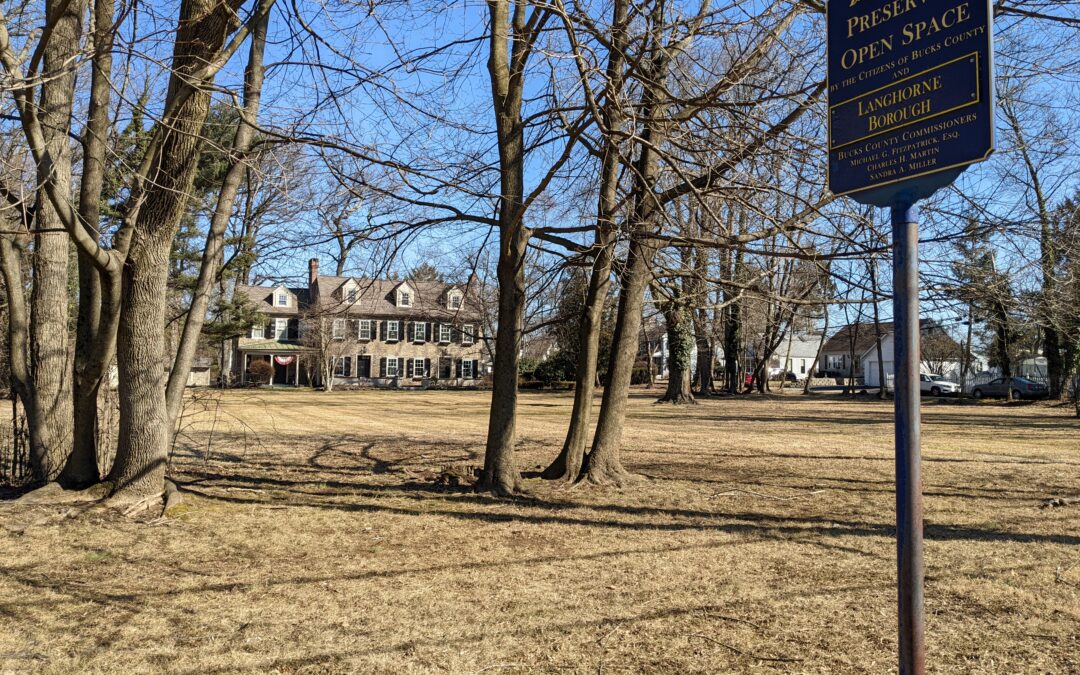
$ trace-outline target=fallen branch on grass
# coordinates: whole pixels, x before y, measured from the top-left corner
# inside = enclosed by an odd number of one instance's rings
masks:
[[[1077,504],[1080,504],[1080,497],[1076,498],[1054,498],[1046,500],[1041,504],[1040,508],[1047,508],[1064,507]]]
[[[733,496],[740,493],[756,497],[781,501],[791,501],[802,497],[815,495],[826,492],[824,489],[811,491],[802,495],[797,495],[788,497],[771,495],[756,492],[747,490],[737,489],[716,493],[712,497]]]
[[[688,637],[696,637],[716,645],[721,646],[738,654],[746,657],[764,661],[790,663],[801,662],[802,659],[783,657],[768,657],[744,651],[726,643],[722,642],[703,634],[692,634]]]

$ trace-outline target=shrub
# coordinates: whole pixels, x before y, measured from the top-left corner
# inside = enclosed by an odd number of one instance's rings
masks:
[[[571,356],[565,352],[560,352],[535,367],[533,374],[535,380],[547,385],[562,381],[574,381],[576,372],[576,364]]]
[[[270,362],[261,360],[252,363],[248,369],[248,374],[249,378],[253,383],[261,385],[269,384],[272,378],[274,370]]]
[[[635,367],[632,373],[631,385],[642,385],[650,383],[650,375],[648,367]]]

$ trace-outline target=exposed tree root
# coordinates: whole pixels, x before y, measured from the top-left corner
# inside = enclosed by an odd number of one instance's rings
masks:
[[[522,495],[521,482],[519,477],[513,480],[503,479],[481,480],[476,486],[475,490],[479,493],[486,492],[491,494],[496,497],[509,498],[517,497]]]
[[[665,395],[656,401],[657,405],[663,403],[675,405],[695,405],[698,403],[693,395],[681,394],[675,397],[669,397]]]
[[[181,505],[183,501],[183,495],[179,490],[174,482],[170,480],[165,480],[164,505],[162,512],[163,516],[169,515],[170,510]]]
[[[71,504],[90,503],[100,501],[108,496],[112,489],[112,484],[107,482],[98,483],[82,490],[65,490],[58,482],[51,482],[25,494],[13,503],[21,505],[30,505]]]
[[[578,480],[584,460],[584,453],[583,449],[576,452],[571,450],[564,446],[559,455],[540,475],[545,480],[557,481],[572,484]]]

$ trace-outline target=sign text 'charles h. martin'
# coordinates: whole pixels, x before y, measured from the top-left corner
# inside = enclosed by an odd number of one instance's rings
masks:
[[[993,123],[991,10],[989,0],[829,0],[828,9],[829,135],[829,181],[831,190],[838,195],[894,185],[939,172],[952,170],[986,159],[993,150]]]

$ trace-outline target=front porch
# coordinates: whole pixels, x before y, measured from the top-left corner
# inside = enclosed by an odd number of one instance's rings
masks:
[[[268,386],[310,386],[308,375],[301,366],[301,355],[305,351],[302,346],[274,341],[265,342],[240,346],[240,384],[252,383],[251,368],[255,362],[266,362],[272,366]]]

